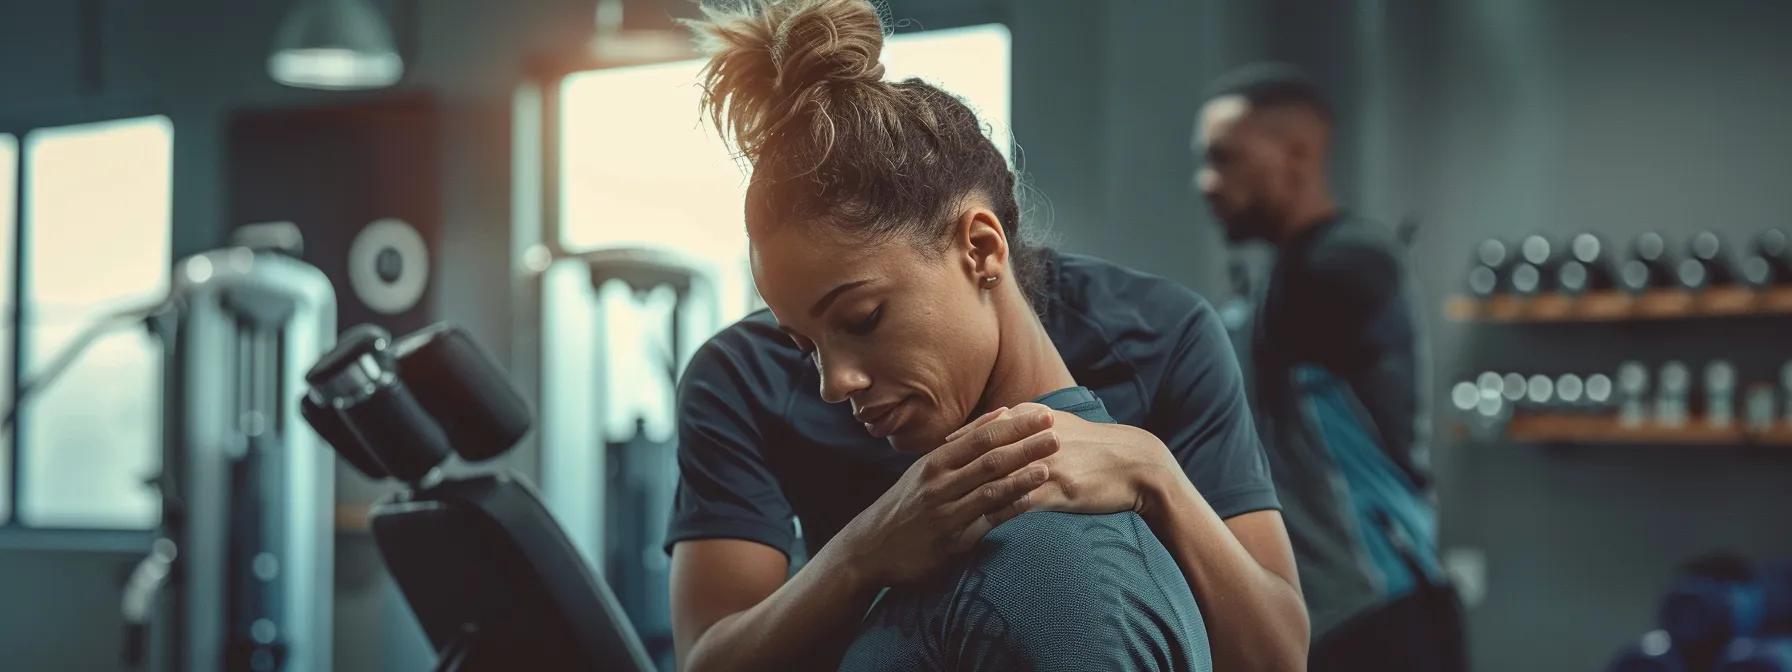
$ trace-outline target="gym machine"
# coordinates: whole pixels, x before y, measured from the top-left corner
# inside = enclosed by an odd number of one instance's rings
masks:
[[[375,480],[395,479],[406,489],[371,509],[371,529],[387,567],[439,656],[438,671],[653,669],[631,625],[606,584],[593,572],[522,476],[504,470],[475,471],[447,464],[455,453],[466,463],[482,462],[503,454],[530,430],[530,410],[492,358],[459,329],[439,324],[395,341],[380,328],[364,325],[344,332],[338,345],[305,375],[304,417],[353,467]],[[467,476],[447,477],[444,466],[473,473]]]
[[[299,415],[304,368],[334,343],[336,305],[330,283],[321,271],[297,259],[295,239],[272,243],[268,231],[251,229],[237,239],[238,245],[189,257],[176,266],[170,298],[150,322],[165,344],[164,444],[161,474],[151,481],[161,493],[162,521],[153,551],[135,568],[123,596],[126,665],[139,669],[195,671],[226,670],[315,670],[331,668],[333,468],[329,453]]]
[[[696,345],[719,325],[718,286],[706,262],[670,250],[655,248],[609,248],[560,257],[543,273],[542,378],[542,445],[544,496],[578,548],[603,571],[653,659],[665,670],[672,666],[671,618],[668,597],[669,561],[662,547],[677,485],[676,448],[670,436],[676,379]],[[618,302],[631,302],[648,316],[636,321]]]

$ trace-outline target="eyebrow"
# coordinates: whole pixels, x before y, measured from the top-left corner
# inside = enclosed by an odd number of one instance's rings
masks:
[[[822,297],[810,308],[809,313],[811,317],[818,317],[825,312],[830,305],[842,294],[857,287],[867,284],[870,280],[859,280],[841,284],[835,287]]]

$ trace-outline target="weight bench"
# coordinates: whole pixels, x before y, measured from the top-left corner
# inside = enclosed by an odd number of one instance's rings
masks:
[[[371,509],[371,529],[385,563],[440,658],[436,670],[471,672],[521,670],[653,670],[642,646],[608,586],[588,566],[527,482],[508,469],[455,478],[443,478],[440,466],[454,453],[468,462],[483,462],[504,453],[530,430],[530,411],[494,361],[460,329],[440,324],[395,341],[382,329],[365,325],[350,330],[306,375],[309,391],[302,403],[304,418],[347,462],[372,479],[396,479],[409,487]]]

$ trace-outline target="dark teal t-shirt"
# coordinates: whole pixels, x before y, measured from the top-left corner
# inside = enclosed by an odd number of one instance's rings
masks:
[[[1041,511],[1023,514],[993,529],[974,549],[936,575],[913,584],[892,587],[873,605],[837,667],[844,672],[968,672],[1134,670],[1141,672],[1211,672],[1211,653],[1200,607],[1173,556],[1137,513],[1081,514]],[[1085,387],[1072,387],[1041,396],[1036,402],[1098,424],[1112,421],[1103,403]],[[833,667],[831,661],[814,661],[815,669]]]
[[[769,312],[759,311],[720,331],[695,353],[680,381],[677,411],[679,484],[665,548],[688,539],[727,538],[757,541],[796,556],[817,551],[848,522],[885,492],[916,459],[867,434],[846,405],[823,402],[815,366],[779,329]],[[1245,394],[1237,359],[1221,322],[1208,302],[1183,286],[1093,258],[1047,252],[1040,310],[1042,324],[1074,377],[1115,422],[1144,428],[1163,441],[1202,495],[1221,518],[1280,507]],[[799,521],[804,549],[796,548]]]

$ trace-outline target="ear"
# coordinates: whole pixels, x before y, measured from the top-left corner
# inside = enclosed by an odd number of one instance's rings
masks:
[[[1003,276],[1008,274],[1009,246],[1002,223],[990,209],[979,205],[965,210],[956,221],[953,255],[958,258],[968,280],[975,284],[980,284],[983,277],[994,275]]]

